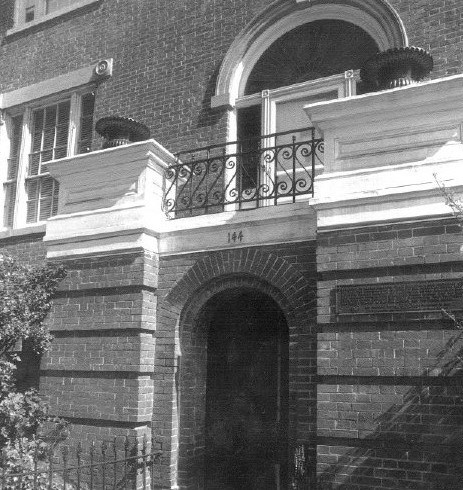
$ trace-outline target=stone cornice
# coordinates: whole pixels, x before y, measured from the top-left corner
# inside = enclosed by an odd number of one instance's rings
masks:
[[[463,176],[461,169],[463,158],[462,128],[463,120],[463,74],[412,86],[308,105],[304,110],[323,134],[325,142],[325,171],[315,182],[314,205],[317,211],[318,228],[361,225],[366,222],[380,222],[450,214],[451,210],[445,203],[446,199],[440,187],[444,184],[449,192],[459,194],[463,189]]]
[[[435,117],[436,113],[445,112],[460,113],[463,108],[463,74],[400,88],[371,93],[344,99],[337,99],[308,105],[303,108],[312,122],[322,131],[336,128],[351,127],[355,124],[362,123],[382,122],[391,119],[400,124],[400,120],[406,117],[419,115]]]

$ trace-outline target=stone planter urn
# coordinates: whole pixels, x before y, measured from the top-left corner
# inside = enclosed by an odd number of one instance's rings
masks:
[[[104,137],[103,149],[105,149],[124,145],[135,142],[146,140],[150,138],[150,133],[149,128],[145,125],[136,121],[132,118],[116,116],[108,116],[98,120],[95,126],[97,133]]]
[[[361,69],[360,74],[362,81],[368,86],[378,90],[383,90],[406,86],[417,83],[427,76],[433,68],[433,58],[427,51],[421,48],[409,46],[409,47],[393,48],[379,53],[366,61]]]

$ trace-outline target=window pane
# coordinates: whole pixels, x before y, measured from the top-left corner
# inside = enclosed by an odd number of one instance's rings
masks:
[[[4,216],[4,226],[9,227],[13,227],[14,213],[14,208],[16,197],[16,182],[5,184],[5,193]]]
[[[58,193],[59,191],[58,182],[51,177],[47,176],[32,180],[27,183],[27,193],[28,197],[27,208],[27,223],[34,222],[40,220],[45,220],[57,213],[58,209]]]
[[[33,21],[35,17],[35,6],[29,6],[31,7],[26,7],[25,12],[25,23]]]
[[[92,136],[93,124],[93,118],[95,99],[95,93],[88,93],[90,94],[85,94],[82,98],[81,114],[80,129],[80,133],[78,145],[78,153],[85,153],[91,151]]]
[[[73,0],[47,0],[46,5],[46,13],[50,13],[64,8],[72,6]]]
[[[10,153],[8,162],[7,180],[16,179],[18,170],[18,164],[20,144],[21,144],[22,130],[23,119],[21,115],[16,117],[12,118],[11,122],[12,124],[11,130],[10,149]]]
[[[260,145],[261,143],[260,137],[261,131],[261,105],[244,108],[239,110],[237,119],[239,147],[240,158],[238,160],[238,182],[241,193],[244,189],[256,188],[259,184]]]
[[[27,223],[36,222],[37,220],[37,211],[38,201],[29,201],[27,204],[27,210],[26,221]]]
[[[40,191],[39,216],[39,220],[45,220],[47,219],[57,212],[58,194],[58,185],[57,181],[50,177],[44,177],[41,181]]]
[[[56,118],[57,114],[57,106],[53,106],[45,108],[45,118],[43,138],[43,149],[54,148],[55,138]]]
[[[28,200],[36,200],[38,196],[39,183],[40,182],[36,179],[29,181],[27,185],[27,190]]]
[[[44,162],[51,161],[53,158],[53,150],[46,150],[41,153],[41,161]],[[44,173],[46,170],[42,169],[43,165],[40,169],[40,173]]]
[[[47,172],[44,166],[45,162],[66,157],[69,131],[70,109],[70,102],[66,101],[59,104],[52,105],[34,112],[33,126],[32,151],[29,164],[29,175],[36,175]]]
[[[29,155],[29,164],[28,175],[31,176],[38,175],[39,171],[40,163],[40,154],[38,151],[37,153],[33,153]]]
[[[65,158],[67,155],[67,144],[66,146],[56,147],[53,159],[56,159],[54,160]],[[45,171],[44,169],[43,172]]]
[[[54,154],[53,159],[58,159],[63,158],[67,156],[67,149],[69,128],[70,114],[70,103],[71,102],[67,101],[58,105],[57,120],[56,134],[55,145],[55,150]]]
[[[33,129],[32,133],[33,135],[32,142],[32,152],[40,151],[41,149],[42,137],[44,117],[44,110],[38,110],[34,112],[33,123]]]
[[[34,179],[34,180],[28,182],[26,188],[28,202],[27,200],[27,213],[26,220],[28,223],[37,221],[38,194],[39,184],[38,180]]]
[[[68,101],[61,103],[58,106],[58,125],[67,125],[69,124],[70,114],[70,103],[71,102]]]
[[[53,192],[53,179],[49,177],[45,177],[41,182],[41,193],[40,197],[43,198],[49,198],[52,196]]]

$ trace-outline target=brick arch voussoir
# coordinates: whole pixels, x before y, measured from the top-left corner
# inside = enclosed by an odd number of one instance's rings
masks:
[[[236,249],[212,253],[198,260],[186,273],[165,298],[177,311],[187,311],[191,312],[200,304],[204,304],[213,296],[223,290],[234,287],[252,287],[271,296],[279,304],[291,324],[300,324],[306,321],[307,309],[304,305],[313,290],[307,278],[285,259],[274,254],[256,249]]]

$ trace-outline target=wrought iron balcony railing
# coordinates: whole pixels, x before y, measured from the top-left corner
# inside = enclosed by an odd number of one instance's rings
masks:
[[[215,145],[177,153],[178,163],[169,167],[165,175],[166,183],[164,201],[164,211],[172,218],[219,212],[226,210],[243,209],[294,202],[299,199],[313,195],[316,167],[323,165],[323,139],[315,137],[315,128],[304,128],[219,145]]]

